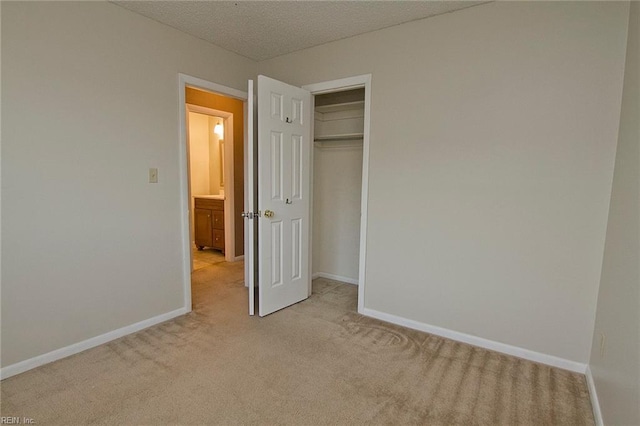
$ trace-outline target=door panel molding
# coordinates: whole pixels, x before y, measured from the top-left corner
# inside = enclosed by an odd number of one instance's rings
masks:
[[[309,196],[312,141],[311,126],[311,94],[306,90],[260,75],[258,79],[258,210],[262,212],[258,219],[258,261],[259,315],[264,316],[305,299],[309,296],[308,291],[311,281],[310,267],[309,220],[311,205]]]

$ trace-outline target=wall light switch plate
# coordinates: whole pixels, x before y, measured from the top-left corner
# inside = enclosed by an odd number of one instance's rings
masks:
[[[158,183],[158,169],[156,168],[150,168],[149,171],[149,183]]]

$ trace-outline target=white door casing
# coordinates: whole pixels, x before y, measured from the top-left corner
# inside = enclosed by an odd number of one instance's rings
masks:
[[[182,273],[184,304],[183,309],[187,312],[191,312],[192,308],[191,285],[191,273],[192,269],[190,225],[190,205],[187,133],[186,86],[194,87],[244,101],[247,99],[247,93],[222,85],[184,74],[178,73],[178,115],[179,130],[180,198],[182,247],[183,263]]]
[[[366,272],[366,256],[368,221],[368,197],[369,163],[370,129],[371,103],[371,74],[360,75],[306,85],[303,88],[310,91],[314,96],[326,93],[329,93],[363,87],[365,91],[365,104],[363,138],[362,188],[361,191],[361,207],[359,257],[358,296],[358,312],[362,314],[366,313],[365,304]]]
[[[259,315],[264,316],[307,298],[310,284],[309,237],[310,195],[311,103],[310,92],[264,76],[258,76],[258,198],[258,208],[261,214],[258,219],[258,259]]]

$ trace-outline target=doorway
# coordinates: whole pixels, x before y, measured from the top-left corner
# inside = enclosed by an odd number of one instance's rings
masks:
[[[312,184],[312,264],[313,278],[322,277],[358,285],[358,313],[364,313],[365,286],[369,168],[369,136],[371,101],[371,74],[302,86],[314,96],[314,136]],[[341,215],[338,221],[336,214]],[[335,202],[341,203],[336,207]]]
[[[364,122],[364,106],[365,92],[364,87],[314,95],[314,106],[313,188],[312,264],[312,279],[324,278],[358,286],[360,240]]]
[[[189,154],[190,219],[190,233],[192,253],[192,271],[225,261],[233,261],[233,248],[229,243],[233,238],[233,228],[229,219],[232,214],[232,207],[226,194],[226,188],[231,186],[229,181],[225,184],[225,165],[228,161],[225,157],[225,140],[233,141],[233,113],[195,105],[187,104],[187,146]]]
[[[180,180],[180,203],[182,214],[182,237],[184,301],[187,311],[192,311],[192,292],[193,250],[199,248],[217,250],[220,255],[224,254],[224,261],[233,262],[242,260],[244,256],[244,235],[243,222],[235,219],[242,213],[244,194],[244,149],[246,106],[247,94],[231,88],[179,73]],[[198,158],[201,163],[209,163],[208,173],[200,174],[201,179],[195,186],[191,178],[192,161],[189,141],[190,119],[198,122],[205,133],[202,137],[206,142],[200,145]],[[196,238],[199,230],[205,240]],[[195,169],[203,169],[203,164],[197,164]]]

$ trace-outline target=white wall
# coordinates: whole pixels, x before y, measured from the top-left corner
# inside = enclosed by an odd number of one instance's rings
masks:
[[[331,43],[259,63],[258,72],[299,86],[365,73],[372,73],[371,137],[365,307],[386,313],[582,363],[589,359],[607,218],[620,107],[628,12],[626,3],[540,2],[495,2]]]
[[[622,108],[604,257],[597,307],[597,313],[590,360],[590,364],[604,421],[607,425],[640,425],[640,222],[640,112],[640,3],[632,2],[629,27]],[[601,337],[604,333],[604,349],[601,353]]]
[[[189,128],[189,146],[191,195],[211,195],[210,156],[210,147],[209,116],[197,113],[188,112]]]
[[[359,269],[360,221],[362,173],[362,145],[354,147],[352,141],[342,142],[343,147],[314,148],[313,229],[312,270],[313,274],[328,274],[348,279],[357,282]]]
[[[198,195],[218,195],[223,188],[221,185],[221,171],[220,138],[213,131],[216,123],[223,120],[220,118],[198,113],[189,112],[189,142],[190,176],[191,193],[193,196]]]
[[[208,129],[209,142],[208,146],[209,164],[209,180],[210,184],[209,193],[213,195],[218,195],[225,189],[221,184],[221,165],[224,159],[220,151],[220,145],[221,141],[219,136],[214,133],[216,123],[225,121],[222,118],[210,116],[208,118]]]
[[[106,2],[2,2],[2,319],[2,367],[183,307],[180,192],[179,183],[178,72],[188,74],[242,90],[254,75],[256,63]],[[149,167],[159,168],[159,184],[148,184]]]

